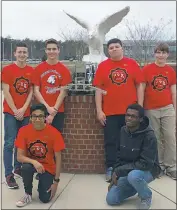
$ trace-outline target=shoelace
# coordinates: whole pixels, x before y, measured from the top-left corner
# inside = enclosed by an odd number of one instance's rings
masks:
[[[15,182],[15,180],[13,176],[12,175],[9,179],[9,181],[14,182]]]
[[[26,194],[19,200],[19,201],[23,203],[27,203],[30,199],[30,195]]]

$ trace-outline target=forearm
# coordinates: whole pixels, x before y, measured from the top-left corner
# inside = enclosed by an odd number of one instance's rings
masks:
[[[45,105],[45,107],[48,107],[49,106],[44,99],[39,90],[34,89],[34,94],[36,98],[40,103]]]
[[[25,111],[26,111],[26,110],[29,106],[32,100],[33,92],[32,86],[29,93],[29,94],[25,103],[23,107]]]
[[[29,163],[33,165],[35,161],[36,160],[34,160],[23,155],[18,155],[17,153],[17,158],[18,162],[23,163]]]
[[[67,90],[61,90],[59,95],[57,99],[54,107],[56,107],[54,108],[58,110],[61,105],[62,104],[64,99],[67,95]]]
[[[60,177],[61,167],[61,152],[60,152],[55,156],[56,160],[56,166],[55,179],[58,179]]]
[[[146,86],[142,83],[141,83],[137,85],[136,84],[137,91],[137,95],[138,105],[139,103],[142,107],[143,106],[144,100],[144,93],[145,87],[143,86]]]
[[[18,107],[16,107],[12,97],[10,93],[8,92],[10,91],[3,91],[4,97],[7,103],[13,112],[18,109],[16,108]]]
[[[95,94],[95,98],[96,108],[97,112],[98,112],[102,111],[102,96],[103,98],[102,93],[98,90],[96,90]]]

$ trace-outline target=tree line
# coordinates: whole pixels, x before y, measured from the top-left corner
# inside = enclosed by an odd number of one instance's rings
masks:
[[[176,40],[173,35],[171,37],[169,27],[173,21],[167,20],[165,21],[161,18],[157,24],[154,24],[152,19],[144,25],[142,25],[135,20],[127,21],[125,19],[124,24],[128,32],[125,36],[125,40],[123,40],[124,49],[125,55],[131,57],[135,59],[140,63],[145,63],[151,61],[153,57],[154,52],[153,51],[155,46],[158,42],[165,41],[170,45],[171,54],[170,55],[170,60],[176,60]],[[67,60],[71,59],[76,60],[82,60],[83,55],[89,54],[89,51],[87,41],[87,34],[85,30],[76,30],[67,32],[68,30],[64,31],[60,30],[58,34],[60,40],[58,40],[61,50],[59,60]],[[13,51],[16,43],[20,41],[24,41],[27,45],[29,49],[29,59],[41,59],[45,54],[45,40],[32,40],[28,38],[21,40],[14,39],[9,36],[6,37],[1,37],[1,59],[14,60],[13,55]],[[106,48],[106,45],[104,45],[104,51],[106,56],[108,56]],[[115,34],[115,37],[119,38],[119,36]]]

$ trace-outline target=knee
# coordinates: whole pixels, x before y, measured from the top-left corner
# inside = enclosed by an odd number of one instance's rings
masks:
[[[139,170],[133,170],[128,174],[127,179],[130,184],[131,184],[136,182],[142,180],[141,174]]]
[[[21,171],[24,172],[31,172],[33,168],[33,165],[29,163],[24,163],[23,165],[22,163]]]
[[[41,195],[40,193],[39,198],[42,203],[47,203],[51,200],[50,197],[50,193],[46,193]]]
[[[111,191],[111,188],[110,190],[107,194],[106,199],[107,204],[111,206],[115,205],[119,205],[120,203],[120,201],[119,201],[117,196],[119,196],[115,194],[117,193]]]

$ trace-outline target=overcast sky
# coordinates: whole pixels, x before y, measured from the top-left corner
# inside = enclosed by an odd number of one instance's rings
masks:
[[[173,22],[167,29],[167,33],[170,33],[176,37],[176,1],[110,1],[65,1],[49,1],[2,1],[2,37],[9,35],[15,39],[23,39],[27,37],[31,39],[45,40],[49,38],[56,38],[58,41],[60,38],[60,31],[66,33],[77,30],[81,30],[81,27],[72,20],[61,11],[64,10],[69,13],[81,18],[86,21],[92,25],[98,23],[105,17],[112,14],[117,11],[121,10],[126,6],[130,6],[130,11],[125,19],[129,21],[135,19],[141,24],[146,24],[148,20],[152,19],[154,23],[158,23],[161,17],[165,20],[171,19]],[[117,36],[121,39],[125,39],[125,35],[126,31],[125,26],[122,22],[116,26],[107,34],[106,38],[110,38]]]

